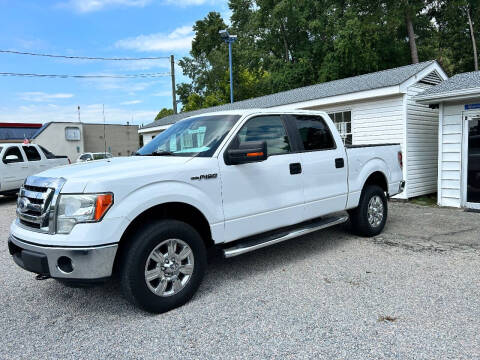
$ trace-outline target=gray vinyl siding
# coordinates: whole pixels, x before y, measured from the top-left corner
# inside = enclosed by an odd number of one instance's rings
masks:
[[[407,151],[406,157],[407,175],[407,197],[409,198],[426,194],[437,192],[438,166],[438,119],[439,113],[438,109],[430,109],[428,105],[424,105],[416,103],[413,97],[433,86],[420,83],[416,83],[408,88],[406,97],[407,115],[406,127]]]

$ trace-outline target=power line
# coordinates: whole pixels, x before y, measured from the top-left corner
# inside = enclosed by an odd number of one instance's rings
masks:
[[[171,76],[171,73],[152,73],[136,74],[114,75],[83,75],[61,74],[47,74],[25,73],[18,73],[0,72],[0,76],[25,77],[30,77],[53,78],[155,78],[160,77]]]
[[[0,50],[0,53],[4,53],[20,55],[38,56],[42,57],[59,58],[70,59],[91,60],[114,61],[133,61],[148,60],[152,60],[169,59],[169,56],[155,57],[142,57],[138,58],[122,57],[114,57],[110,58],[104,57],[98,57],[76,56],[59,55],[51,54],[34,53],[28,52],[24,52],[9,50]]]

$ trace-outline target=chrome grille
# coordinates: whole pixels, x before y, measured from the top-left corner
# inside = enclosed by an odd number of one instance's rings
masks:
[[[58,195],[65,181],[64,179],[46,178],[31,176],[26,179],[25,183],[20,190],[17,202],[17,214],[19,223],[25,227],[36,231],[54,233],[55,229],[55,206]]]

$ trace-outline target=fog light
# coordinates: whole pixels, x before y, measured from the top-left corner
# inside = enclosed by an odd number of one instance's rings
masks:
[[[57,259],[57,266],[60,271],[64,273],[71,273],[73,270],[72,260],[69,257],[63,256]]]

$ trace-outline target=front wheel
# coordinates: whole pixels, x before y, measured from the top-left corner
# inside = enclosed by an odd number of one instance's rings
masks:
[[[374,185],[368,185],[363,189],[360,199],[358,207],[349,211],[350,219],[352,226],[354,232],[359,235],[369,237],[375,236],[382,232],[386,222],[388,212],[386,195],[381,187]]]
[[[196,292],[204,275],[206,267],[206,250],[203,240],[196,230],[188,224],[174,220],[165,220],[147,225],[130,239],[129,247],[125,251],[121,267],[121,282],[124,293],[128,300],[149,312],[162,313],[185,304]]]

